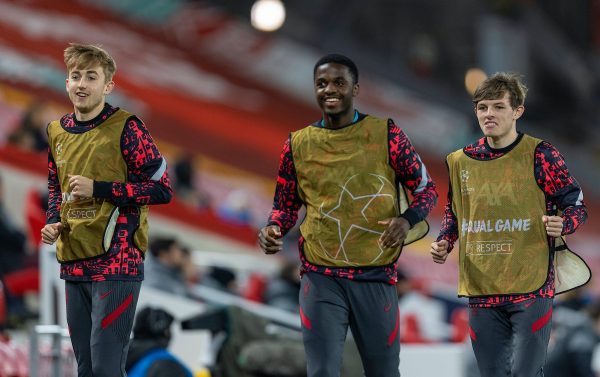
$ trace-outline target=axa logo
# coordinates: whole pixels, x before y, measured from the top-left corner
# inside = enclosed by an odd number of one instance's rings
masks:
[[[487,203],[490,206],[517,205],[517,201],[519,190],[513,182],[498,182],[500,183],[492,182],[485,182],[479,186],[474,200],[480,200]]]

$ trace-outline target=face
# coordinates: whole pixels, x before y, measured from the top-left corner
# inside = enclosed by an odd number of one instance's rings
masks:
[[[87,120],[91,119],[101,112],[105,101],[105,96],[111,92],[114,86],[112,81],[106,82],[106,78],[103,69],[99,65],[83,69],[76,68],[70,71],[66,83],[66,89],[75,111],[78,120]]]
[[[505,93],[503,97],[499,99],[485,100],[479,101],[476,105],[475,111],[481,129],[483,133],[488,139],[500,144],[510,140],[509,144],[517,137],[516,126],[516,120],[523,114],[524,108],[523,106],[513,109],[510,104],[509,94]]]
[[[319,106],[326,116],[330,116],[337,117],[349,114],[353,111],[353,99],[358,93],[359,84],[354,84],[350,70],[344,65],[333,63],[328,63],[318,67],[315,73],[314,81],[316,98]]]
[[[171,252],[167,253],[169,260],[170,264],[177,267],[182,269],[183,268],[186,261],[187,261],[185,252],[184,251],[178,244],[175,244],[171,246],[170,251]]]

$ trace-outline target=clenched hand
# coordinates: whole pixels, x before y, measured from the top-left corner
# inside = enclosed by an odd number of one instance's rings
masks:
[[[265,254],[274,254],[282,250],[283,242],[281,239],[282,235],[279,226],[275,225],[268,225],[270,226],[263,227],[258,234],[258,241],[261,248]]]
[[[47,224],[42,228],[41,232],[42,238],[42,242],[51,245],[57,240],[59,236],[63,229],[63,224],[60,222],[51,224]]]
[[[387,225],[387,227],[379,239],[380,245],[385,248],[395,248],[401,246],[408,233],[410,229],[410,225],[406,219],[402,217],[395,217],[379,221],[378,220],[378,224],[383,225]]]
[[[435,263],[443,264],[446,260],[449,253],[448,250],[448,245],[449,245],[447,240],[440,240],[431,244],[430,253]]]
[[[93,180],[89,178],[79,175],[69,175],[69,185],[72,195],[74,199],[80,199],[91,198],[93,195]]]
[[[543,215],[542,220],[546,229],[547,235],[553,237],[559,237],[562,235],[563,225],[563,218],[559,216],[549,216]]]

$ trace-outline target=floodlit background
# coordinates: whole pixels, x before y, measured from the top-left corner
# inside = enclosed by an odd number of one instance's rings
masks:
[[[167,160],[177,194],[170,205],[151,208],[151,237],[174,237],[181,246],[190,250],[193,263],[186,267],[191,295],[179,298],[145,287],[138,309],[148,303],[166,307],[183,320],[203,314],[216,303],[244,308],[260,319],[296,328],[297,250],[293,231],[281,256],[262,256],[254,237],[269,215],[281,147],[289,132],[313,122],[321,116],[313,96],[312,71],[314,63],[325,53],[336,52],[350,56],[359,66],[361,91],[355,102],[358,111],[391,118],[408,134],[439,188],[440,201],[428,220],[432,229],[426,238],[406,248],[398,262],[407,279],[399,289],[403,303],[401,369],[405,376],[470,376],[475,373],[469,345],[465,343],[464,301],[456,298],[457,256],[453,254],[445,265],[434,264],[428,254],[429,246],[439,229],[449,183],[443,157],[480,136],[469,93],[485,76],[498,71],[519,71],[530,89],[519,130],[550,141],[565,155],[568,167],[582,185],[590,216],[588,222],[566,242],[585,259],[595,274],[600,271],[600,220],[600,17],[600,0],[485,0],[370,0],[256,0],[199,1],[169,0],[44,0],[0,1],[0,220],[3,224],[0,253],[3,288],[0,309],[0,325],[12,339],[2,343],[19,355],[0,353],[0,365],[13,365],[22,372],[34,362],[39,375],[53,375],[48,336],[37,331],[42,356],[30,357],[28,332],[36,325],[64,324],[60,287],[51,249],[39,248],[39,229],[43,226],[46,177],[46,124],[72,110],[65,92],[65,70],[61,54],[69,42],[100,43],[117,61],[116,88],[107,101],[137,114],[145,122]],[[171,348],[199,374],[217,370],[215,338],[205,330],[181,330],[177,323]],[[586,309],[593,308],[600,297],[600,283],[594,279],[587,286],[556,300],[555,323],[557,330],[550,349],[561,342],[560,325],[591,321]],[[65,342],[63,375],[70,373],[69,342]],[[16,259],[24,261],[18,270],[5,273]]]

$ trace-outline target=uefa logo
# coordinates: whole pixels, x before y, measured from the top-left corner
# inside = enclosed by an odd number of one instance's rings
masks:
[[[63,150],[63,146],[62,143],[58,142],[57,141],[55,148],[57,156],[57,157],[61,155]]]
[[[469,171],[467,170],[461,170],[460,173],[461,181],[466,184],[469,178]]]

